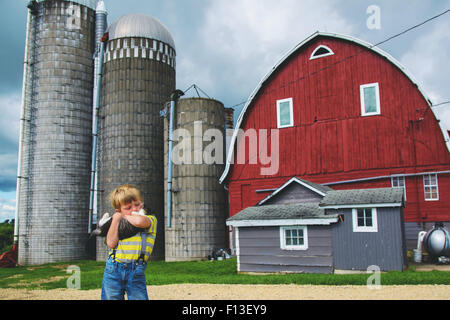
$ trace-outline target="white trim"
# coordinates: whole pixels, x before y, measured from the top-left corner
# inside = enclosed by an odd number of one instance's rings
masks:
[[[280,192],[285,188],[291,184],[293,182],[295,182],[316,193],[322,196],[324,196],[327,194],[323,192],[318,190],[315,188],[303,182],[297,178],[295,177],[294,177],[290,179],[280,187],[268,196],[259,202],[258,201],[258,205],[261,205],[273,197]]]
[[[450,173],[450,169],[445,171],[427,172],[418,173],[404,174],[395,174],[383,176],[370,177],[366,178],[348,180],[336,181],[335,182],[323,183],[320,185],[328,186],[333,185],[337,185],[346,183],[350,183],[368,181],[374,180],[385,179],[398,176],[410,177],[415,176],[419,176],[429,174],[446,174]]]
[[[239,232],[239,228],[237,227],[235,227],[235,235],[236,247],[237,265],[237,272],[240,272],[240,253]]]
[[[283,250],[307,250],[308,248],[308,237],[307,226],[285,226],[279,228],[280,236],[280,249]],[[293,229],[302,230],[303,234],[303,244],[301,245],[286,245],[286,239],[285,235],[286,235],[285,231],[289,229],[291,230]]]
[[[360,92],[361,112],[361,116],[366,116],[381,115],[380,104],[379,86],[378,82],[376,83],[372,83],[368,84],[360,85]],[[365,102],[364,89],[366,89],[367,88],[375,88],[376,109],[376,111],[372,112],[366,112]]]
[[[281,226],[304,225],[329,225],[338,221],[338,218],[324,218],[320,219],[284,219],[262,220],[235,220],[227,221],[226,224],[227,226],[242,227],[265,226]]]
[[[293,99],[291,98],[288,98],[279,100],[276,101],[277,121],[277,128],[286,128],[294,126],[293,113]],[[282,103],[286,103],[284,102],[289,102],[290,118],[289,124],[283,125],[281,125],[280,111],[280,107]]]
[[[403,205],[400,203],[382,203],[376,204],[370,203],[368,204],[351,204],[333,205],[329,205],[321,206],[322,209],[341,209],[352,208],[350,209],[357,208],[368,208],[366,207],[377,208],[396,207],[400,207]]]
[[[439,201],[439,196],[438,179],[437,174],[426,174],[428,175],[423,175],[423,180],[424,196],[424,200],[427,201]],[[437,198],[436,199],[432,198],[428,199],[426,197],[425,187],[436,187]],[[431,176],[435,176],[436,182],[436,184],[434,185],[428,184],[430,185],[425,185],[425,176],[427,176],[430,178]]]
[[[391,178],[391,187],[394,188],[403,188],[404,192],[404,199],[406,202],[406,180],[404,175],[392,175]],[[394,179],[400,179],[400,177],[403,182],[403,186],[394,186]],[[401,180],[396,180],[399,181]]]
[[[333,55],[334,55],[334,53],[328,46],[322,45],[318,45],[320,46],[316,47],[311,54],[310,59],[308,60],[312,60],[328,56]],[[328,53],[319,55],[318,56],[314,56],[317,51],[322,48],[324,48],[329,51]]]
[[[352,220],[353,232],[378,232],[377,223],[377,208],[366,207],[364,208],[359,208],[362,209],[371,209],[372,221],[372,225],[371,227],[363,226],[358,226],[357,221],[357,210],[356,208],[352,209]]]
[[[238,131],[240,128],[249,107],[253,102],[253,100],[263,86],[263,85],[276,70],[281,65],[294,53],[315,38],[322,36],[345,40],[356,43],[373,51],[384,57],[398,68],[417,88],[430,108],[432,105],[431,101],[421,88],[421,87],[405,67],[400,64],[396,59],[381,49],[373,46],[373,45],[362,40],[349,36],[341,35],[332,33],[316,32],[297,45],[281,58],[261,80],[249,97],[237,120],[236,126],[232,136],[225,168],[219,180],[220,184],[224,182],[229,172],[234,154],[234,149],[237,139]],[[444,125],[443,121],[439,121],[439,118],[432,107],[431,109],[436,119],[439,123],[448,150],[450,153],[450,137]]]

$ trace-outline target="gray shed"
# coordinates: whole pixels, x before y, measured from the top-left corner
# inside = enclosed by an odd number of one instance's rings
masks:
[[[234,227],[235,245],[238,262],[238,272],[255,272],[332,273],[337,269],[366,271],[369,266],[376,265],[382,270],[402,270],[407,264],[403,217],[403,190],[390,188],[346,190],[334,190],[293,177],[256,206],[247,208],[227,220],[227,225]]]
[[[394,188],[380,188],[374,189],[339,190],[328,192],[321,202],[320,207],[341,217],[341,222],[333,226],[333,256],[335,269],[352,270],[366,270],[369,265],[377,265],[382,271],[396,270],[402,271],[407,264],[406,243],[403,216],[404,203],[403,198],[404,193],[402,189]]]
[[[251,207],[245,209],[227,220],[227,225],[235,226],[236,253],[238,261],[238,272],[278,272],[333,273],[332,234],[331,224],[338,222],[338,215],[326,215],[325,210],[320,208],[318,203],[300,203],[285,205],[270,205]]]

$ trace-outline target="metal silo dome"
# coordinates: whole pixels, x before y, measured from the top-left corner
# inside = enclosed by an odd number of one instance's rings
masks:
[[[109,26],[108,31],[110,40],[127,37],[132,37],[154,39],[165,43],[169,45],[175,50],[175,44],[173,39],[167,28],[157,19],[148,15],[142,14],[130,14],[123,16]]]

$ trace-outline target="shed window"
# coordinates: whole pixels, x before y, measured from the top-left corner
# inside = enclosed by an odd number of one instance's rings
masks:
[[[353,232],[377,232],[377,213],[376,208],[355,208],[352,212],[353,228]]]
[[[292,98],[287,98],[289,99],[277,100],[277,127],[279,128],[292,127],[293,125],[293,102]]]
[[[378,83],[374,83],[370,84],[360,85],[360,92],[361,106],[362,116],[380,115],[380,104],[379,91],[379,87]]]
[[[438,186],[437,175],[435,174],[428,174],[423,176],[424,190],[425,200],[430,201],[434,201],[439,200]]]
[[[280,227],[280,245],[281,249],[288,250],[305,250],[308,248],[307,233],[307,226],[294,226],[292,227]]]
[[[310,57],[310,61],[311,60],[324,57],[327,56],[332,55],[334,54],[332,50],[328,47],[323,45],[319,45],[312,53]]]

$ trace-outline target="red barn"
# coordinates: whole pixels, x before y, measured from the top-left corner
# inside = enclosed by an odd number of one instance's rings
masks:
[[[230,216],[262,200],[293,177],[300,178],[337,189],[400,187],[405,189],[406,205],[404,213],[409,244],[417,238],[417,230],[431,226],[436,221],[450,221],[450,143],[449,134],[432,110],[432,104],[413,78],[399,62],[382,50],[358,39],[346,36],[326,33],[315,33],[290,51],[263,79],[251,95],[240,115],[232,138],[225,170],[221,178],[229,192]],[[276,134],[267,137],[263,134],[258,134],[260,129],[277,129],[279,143],[274,152],[278,152],[279,164],[276,171],[267,173],[261,170],[268,167],[266,153],[259,145],[263,140],[268,142],[269,155]],[[245,162],[238,159],[238,154],[247,154]],[[257,142],[253,134],[245,134],[256,130]],[[245,135],[239,135],[237,129],[242,129]]]

